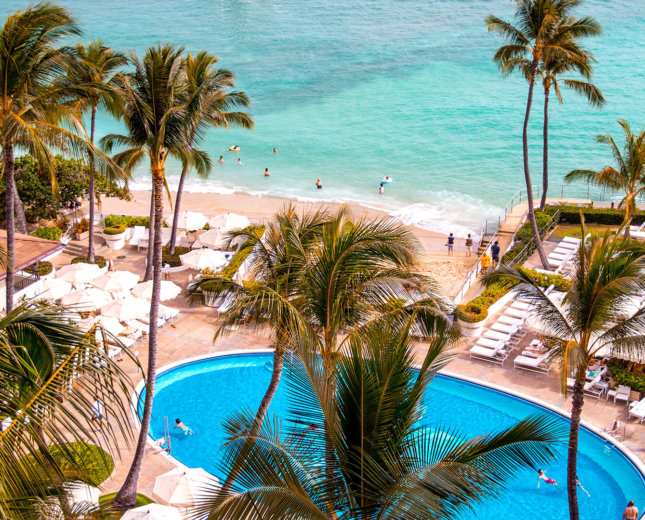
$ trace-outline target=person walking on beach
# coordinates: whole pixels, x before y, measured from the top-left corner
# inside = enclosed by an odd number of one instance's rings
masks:
[[[448,251],[448,255],[453,255],[454,253],[454,242],[455,238],[452,232],[451,234],[450,232],[447,243]]]
[[[495,241],[491,248],[493,267],[497,267],[499,263],[500,245],[499,247],[498,241]]]
[[[622,520],[637,520],[639,512],[638,508],[635,507],[634,502],[633,500],[630,500],[626,508],[622,517]]]
[[[269,168],[265,168],[264,175],[264,177],[269,177],[271,174],[268,169]]]
[[[223,156],[220,156],[218,160],[218,163],[222,164],[224,161]]]
[[[315,184],[317,189],[322,189],[322,183],[320,179],[321,178],[317,178],[317,180]]]
[[[471,234],[468,234],[466,240],[465,239],[466,252],[466,256],[471,256],[472,254],[473,238],[472,240]]]
[[[383,195],[385,191],[384,183],[380,183],[379,192],[380,195]]]

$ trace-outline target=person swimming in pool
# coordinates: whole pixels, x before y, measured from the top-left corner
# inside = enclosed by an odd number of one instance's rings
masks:
[[[551,478],[547,477],[545,472],[541,469],[539,469],[538,472],[538,481],[537,488],[541,487],[540,486],[540,481],[543,480],[548,484],[552,484],[553,485],[558,486],[557,481]]]
[[[183,431],[186,436],[195,434],[194,433],[194,431],[183,423],[179,418],[177,418],[173,427],[173,429],[177,428]]]

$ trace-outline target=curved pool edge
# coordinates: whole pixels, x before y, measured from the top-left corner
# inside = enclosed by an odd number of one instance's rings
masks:
[[[529,402],[539,406],[570,420],[570,413],[565,410],[545,401],[523,393],[514,391],[496,384],[483,381],[472,377],[459,374],[446,370],[440,370],[438,374],[488,388]],[[272,354],[274,349],[262,348],[260,349],[236,349],[190,357],[164,365],[156,370],[156,378],[165,372],[179,366],[207,359],[244,354]],[[614,446],[624,455],[640,474],[645,482],[645,464],[624,444],[611,437],[595,426],[585,420],[581,420],[580,425]],[[145,385],[143,378],[136,386],[130,402],[135,427],[140,431],[141,423],[137,411],[140,394]],[[175,465],[182,468],[188,467],[167,452],[163,451],[159,453]],[[154,446],[154,440],[148,432],[147,439],[149,446]],[[414,364],[414,368],[420,369],[421,365]]]

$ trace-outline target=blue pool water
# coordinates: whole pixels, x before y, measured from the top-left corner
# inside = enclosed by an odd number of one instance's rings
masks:
[[[527,85],[519,78],[503,79],[490,58],[502,41],[487,31],[483,18],[492,13],[509,20],[514,10],[511,0],[114,0],[98,2],[59,0],[77,16],[87,40],[98,38],[123,51],[134,49],[140,54],[159,41],[169,41],[193,51],[206,50],[219,56],[221,65],[236,72],[239,85],[251,97],[256,124],[254,132],[213,130],[204,145],[215,161],[220,154],[226,159],[204,180],[191,176],[188,191],[224,191],[238,189],[254,193],[313,199],[356,201],[383,208],[411,223],[460,235],[478,228],[483,218],[496,215],[513,193],[523,186],[521,135]],[[570,91],[563,92],[564,104],[551,103],[551,171],[554,185],[573,168],[601,168],[611,158],[606,150],[594,142],[596,134],[609,131],[619,134],[618,118],[630,119],[637,129],[645,126],[645,68],[641,65],[645,38],[645,3],[641,0],[585,0],[579,12],[595,16],[605,28],[602,36],[588,40],[588,47],[597,55],[595,82],[604,92],[608,103],[603,110],[592,109]],[[536,184],[540,180],[542,94],[538,86],[531,128],[531,165]],[[101,118],[96,129],[99,135],[120,130],[112,120]],[[383,197],[378,195],[378,183],[385,174],[395,178]],[[148,187],[146,167],[135,174],[135,186]],[[3,0],[3,12],[27,4],[26,0]],[[168,165],[169,184],[176,184],[179,167]],[[242,147],[239,154],[225,152],[233,143]],[[325,189],[316,191],[314,181],[320,176]],[[274,173],[268,180],[261,175],[266,166]],[[269,154],[274,145],[281,151],[276,157]]]
[[[150,434],[155,439],[163,437],[163,419],[166,415],[172,423],[178,417],[196,432],[193,436],[185,436],[175,429],[171,434],[173,456],[190,467],[200,467],[217,474],[218,449],[223,439],[222,423],[231,413],[243,408],[256,409],[270,381],[272,354],[239,354],[206,359],[188,363],[161,373],[157,379]],[[424,401],[426,409],[425,421],[434,426],[456,428],[469,438],[499,430],[537,412],[554,415],[564,422],[564,418],[532,403],[497,391],[447,376],[439,376],[431,383]],[[645,505],[645,481],[638,471],[620,451],[600,437],[583,428],[580,435],[579,458],[579,478],[592,497],[579,492],[581,518],[590,520],[619,518],[628,500],[634,500],[641,510]],[[539,518],[551,520],[565,520],[568,516],[565,482],[566,476],[566,452],[562,446],[559,459],[546,468],[548,476],[560,482],[559,488],[542,484],[538,491],[536,474],[530,470],[520,474],[502,498],[479,505],[467,518],[482,520],[502,520],[514,518]],[[287,408],[287,372],[268,412],[284,415]]]

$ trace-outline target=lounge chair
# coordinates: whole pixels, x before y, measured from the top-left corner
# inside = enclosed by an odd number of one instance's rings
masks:
[[[179,310],[174,308],[163,305],[159,305],[159,313],[160,317],[169,322],[175,319],[179,316],[180,312]]]
[[[129,245],[133,247],[139,247],[139,243],[141,239],[146,239],[146,242],[148,236],[146,228],[143,226],[134,226],[132,237],[130,238]]]
[[[644,223],[639,226],[630,226],[630,235],[635,238],[645,238],[645,223]]]
[[[577,251],[579,247],[579,243],[577,244],[570,243],[566,242],[561,242],[556,245],[556,249],[564,250],[566,251],[573,252]]]
[[[125,322],[125,324],[129,327],[140,331],[144,334],[148,334],[149,332],[149,325],[145,324],[138,320],[130,320]]]
[[[490,329],[499,332],[507,334],[513,334],[518,330],[518,326],[516,325],[509,325],[498,321],[491,325]]]
[[[493,330],[490,330],[485,332],[482,336],[482,337],[493,340],[497,340],[505,342],[509,339],[510,339],[510,334],[508,333],[504,333]]]
[[[516,318],[524,319],[528,315],[528,311],[524,310],[511,308],[507,308],[504,312],[504,315]]]
[[[549,259],[553,261],[565,261],[569,259],[572,255],[568,253],[566,254],[562,254],[551,252],[547,257],[547,259]]]
[[[606,387],[600,386],[598,384],[601,380],[601,376],[599,375],[592,380],[587,382],[584,386],[584,394],[591,397],[598,399],[605,393]]]
[[[635,417],[639,419],[639,422],[645,422],[645,397],[639,401],[635,401],[630,404],[628,410],[629,418]]]
[[[548,353],[536,358],[520,355],[515,358],[514,363],[514,368],[548,374],[551,368],[551,364],[548,358]]]
[[[497,319],[497,323],[504,323],[502,324],[521,326],[524,321],[523,319],[511,317],[511,316],[502,315]]]
[[[603,432],[614,438],[618,440],[624,439],[626,434],[626,426],[619,420],[617,419],[612,421],[603,428]]]
[[[503,342],[498,340],[494,340],[485,338],[479,338],[476,343],[476,346],[479,346],[487,348],[491,348],[495,349],[500,348],[503,344]]]
[[[573,255],[575,253],[576,249],[572,249],[564,247],[557,247],[550,253],[560,255],[569,256]]]
[[[508,357],[510,355],[501,348],[495,349],[487,348],[475,345],[470,350],[470,358],[473,358],[489,362],[498,364],[503,365],[504,362]]]
[[[567,237],[563,237],[560,243],[560,244],[565,243],[574,244],[578,246],[579,246],[582,241],[580,238],[571,237],[565,236]]]
[[[531,304],[526,302],[515,300],[511,305],[510,307],[516,309],[525,310],[529,310],[534,306]]]
[[[619,400],[625,401],[628,404],[631,393],[631,387],[623,385],[619,385],[614,396],[614,403]]]

